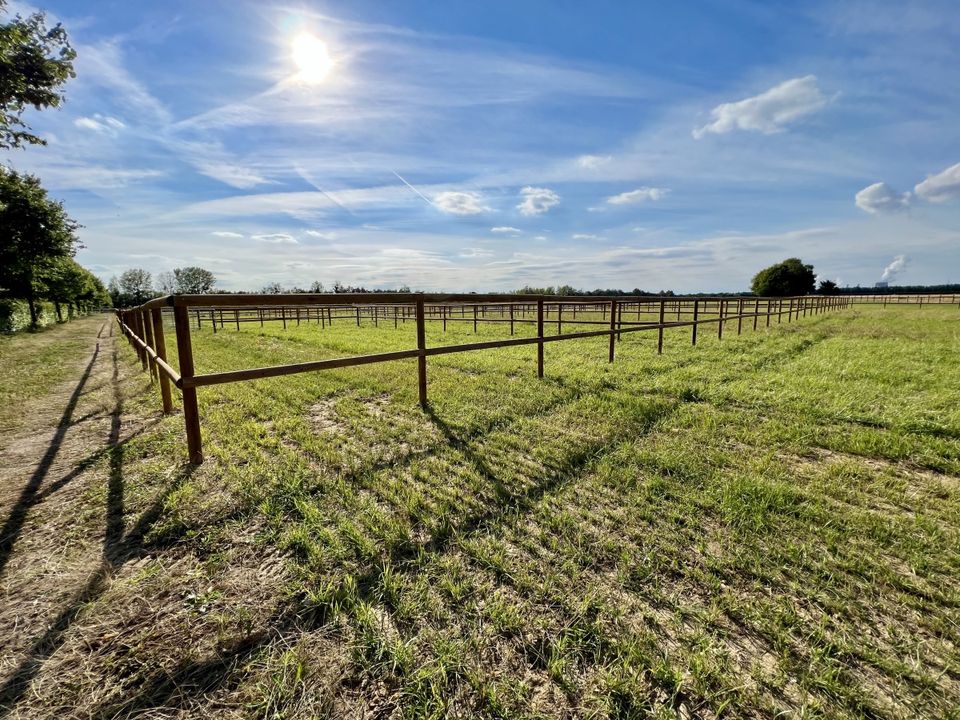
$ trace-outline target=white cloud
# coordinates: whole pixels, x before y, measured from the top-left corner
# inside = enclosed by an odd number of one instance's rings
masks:
[[[485,258],[494,256],[493,252],[488,249],[468,247],[463,250],[460,254],[460,257],[469,258]]]
[[[334,240],[337,236],[335,232],[328,232],[313,230],[306,230],[303,234],[316,238],[326,240]]]
[[[573,240],[598,240],[603,238],[595,234],[582,233],[578,233],[571,236]]]
[[[214,231],[210,233],[217,237],[224,238],[237,239],[245,237],[240,233],[233,232],[231,231]]]
[[[490,233],[501,234],[519,234],[523,231],[517,228],[509,226],[498,226],[490,228]]]
[[[539,241],[545,241],[548,239],[547,236],[543,235],[538,235],[533,237],[533,239]]]
[[[901,194],[894,191],[890,186],[883,182],[877,182],[857,192],[855,196],[855,202],[856,206],[868,213],[896,212],[908,208],[910,200],[910,193]]]
[[[560,203],[560,196],[552,190],[545,188],[539,188],[528,186],[521,189],[521,195],[523,199],[516,207],[520,210],[521,214],[528,216],[540,215],[545,213]]]
[[[734,102],[720,104],[711,111],[712,121],[704,126],[693,131],[693,136],[698,139],[709,133],[722,134],[737,130],[756,131],[766,134],[770,134],[782,131],[786,125],[804,116],[820,110],[828,104],[828,98],[820,91],[814,75],[807,76],[788,80],[758,95]]]
[[[444,212],[456,215],[476,215],[490,210],[491,209],[482,205],[482,197],[479,193],[458,191],[445,191],[436,194],[433,198],[434,205]]]
[[[626,192],[607,198],[606,202],[610,204],[617,205],[637,204],[649,201],[658,201],[664,198],[670,192],[667,188],[648,187],[644,186],[635,190]]]
[[[120,120],[111,116],[107,116],[97,113],[90,117],[84,116],[73,120],[76,127],[110,135],[114,135],[120,130],[124,129],[127,126]]]
[[[284,233],[273,233],[271,234],[265,234],[253,235],[252,238],[256,241],[264,243],[277,244],[297,244],[297,240],[291,235]]]
[[[889,281],[893,279],[905,269],[907,262],[907,257],[904,255],[897,255],[894,259],[885,269],[881,277],[881,281]]]
[[[580,167],[591,170],[596,169],[611,162],[613,158],[609,155],[604,156],[592,155],[587,154],[578,157],[577,162]]]
[[[954,199],[960,199],[960,162],[937,174],[929,176],[923,181],[915,186],[914,191],[917,196],[932,202],[942,202]]]

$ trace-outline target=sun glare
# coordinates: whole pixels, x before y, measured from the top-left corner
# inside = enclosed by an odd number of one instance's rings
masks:
[[[314,35],[307,33],[302,33],[294,38],[292,45],[292,59],[300,71],[300,77],[307,82],[315,83],[323,80],[329,73],[333,65],[326,44]]]

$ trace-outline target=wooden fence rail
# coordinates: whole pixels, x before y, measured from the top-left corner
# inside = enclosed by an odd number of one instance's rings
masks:
[[[657,353],[664,352],[664,329],[691,328],[691,343],[696,346],[699,326],[716,324],[718,339],[733,321],[739,335],[748,319],[755,331],[761,318],[768,328],[773,317],[779,323],[847,307],[867,296],[807,296],[778,298],[744,297],[588,297],[419,294],[409,293],[368,293],[360,294],[178,295],[154,299],[137,307],[115,311],[120,328],[138,354],[143,367],[159,382],[163,413],[172,413],[171,385],[181,390],[189,462],[199,464],[203,459],[197,387],[406,359],[416,358],[420,405],[427,406],[427,357],[504,347],[537,344],[537,377],[544,376],[544,347],[546,343],[595,337],[608,337],[608,362],[614,362],[616,341],[625,333],[657,331]],[[214,331],[243,323],[290,323],[313,322],[328,328],[334,321],[360,324],[366,322],[416,323],[416,347],[402,350],[197,375],[195,369],[191,338],[191,325],[209,323]],[[511,337],[517,324],[536,325],[536,335],[449,345],[426,346],[426,323],[440,323],[445,332],[448,323],[471,322],[475,333],[480,322],[509,325]],[[172,312],[177,345],[178,371],[168,363],[162,315]],[[545,335],[545,324],[556,324],[556,334]]]

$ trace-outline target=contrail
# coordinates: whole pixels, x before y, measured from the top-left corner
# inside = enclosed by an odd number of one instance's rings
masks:
[[[331,202],[352,216],[356,217],[354,213],[345,205],[339,201],[329,193],[322,188],[313,181],[300,166],[295,166],[296,171],[300,177],[312,186],[326,198]]]
[[[434,203],[410,183],[403,178],[400,174],[395,171],[390,170],[394,175],[409,188],[431,206],[434,206]]]

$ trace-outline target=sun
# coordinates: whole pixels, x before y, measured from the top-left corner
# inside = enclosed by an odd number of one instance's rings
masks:
[[[315,36],[309,33],[302,33],[293,39],[291,48],[293,61],[300,71],[299,76],[306,82],[314,83],[322,81],[329,73],[333,65],[332,61],[325,43]]]

